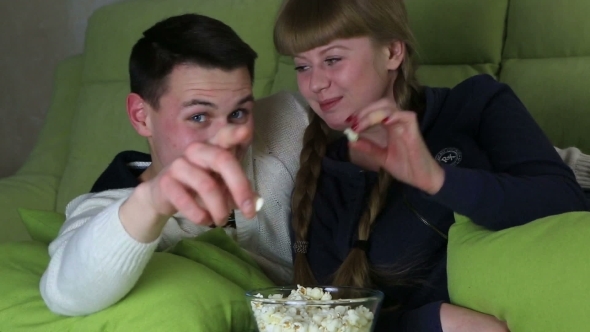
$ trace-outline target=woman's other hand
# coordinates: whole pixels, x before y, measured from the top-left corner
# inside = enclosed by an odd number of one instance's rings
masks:
[[[444,170],[432,156],[425,143],[420,132],[416,112],[400,110],[395,103],[384,98],[360,111],[349,119],[353,130],[359,134],[359,141],[350,143],[352,160],[368,158],[371,163],[387,171],[396,179],[431,194],[437,194],[444,182]]]
[[[509,332],[506,322],[500,321],[496,317],[451,304],[443,303],[440,310],[440,315],[442,330],[445,332]]]

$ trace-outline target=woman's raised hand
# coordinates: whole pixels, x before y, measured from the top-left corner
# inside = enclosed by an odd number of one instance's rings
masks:
[[[358,112],[347,120],[351,125],[353,130],[359,134],[359,140],[350,144],[352,154],[356,153],[362,158],[367,158],[374,164],[387,171],[396,179],[431,194],[438,193],[444,182],[444,171],[432,156],[425,143],[420,132],[416,113],[412,111],[400,110],[395,103],[387,99],[382,99],[370,105]]]

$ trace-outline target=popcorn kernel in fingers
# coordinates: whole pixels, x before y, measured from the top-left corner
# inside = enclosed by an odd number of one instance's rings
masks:
[[[264,199],[261,197],[257,197],[255,204],[255,208],[256,212],[259,212],[262,208],[264,204]]]
[[[354,142],[358,141],[359,136],[358,133],[354,132],[351,128],[346,128],[343,133],[347,136],[347,138],[350,142]]]
[[[368,119],[369,125],[370,126],[381,124],[387,122],[388,119],[395,113],[390,110],[383,109],[371,113],[368,115]]]

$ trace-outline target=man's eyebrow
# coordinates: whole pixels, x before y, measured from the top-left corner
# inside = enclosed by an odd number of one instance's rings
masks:
[[[188,101],[182,103],[182,106],[185,108],[193,106],[204,106],[209,107],[215,109],[217,109],[217,105],[211,102],[206,100],[196,99],[192,99]]]
[[[238,101],[237,105],[241,105],[246,103],[249,102],[253,102],[254,100],[254,98],[252,94],[249,95],[243,98]]]
[[[218,107],[217,105],[209,101],[200,99],[192,99],[183,103],[182,104],[183,108],[187,108],[193,106],[203,106],[215,109],[219,108]],[[246,103],[249,102],[253,102],[254,98],[252,94],[249,95],[245,97],[244,97],[238,101],[237,105],[241,105]]]

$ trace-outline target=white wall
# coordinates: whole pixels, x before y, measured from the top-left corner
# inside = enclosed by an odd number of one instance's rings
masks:
[[[95,9],[120,0],[0,0],[0,178],[14,173],[23,163],[34,146],[52,96],[54,71],[58,62],[69,56],[82,52],[87,19]]]

